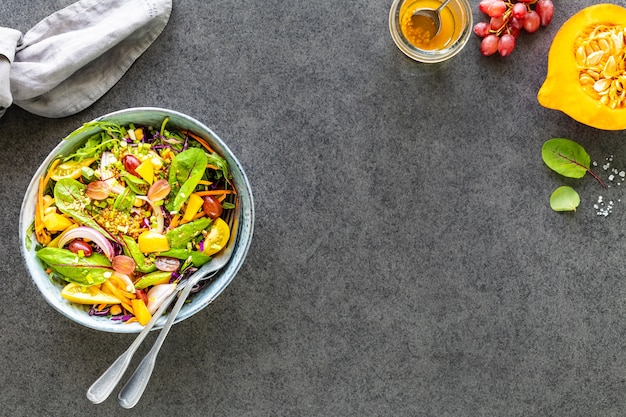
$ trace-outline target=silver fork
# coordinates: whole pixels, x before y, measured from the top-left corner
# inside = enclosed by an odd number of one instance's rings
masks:
[[[182,288],[182,292],[161,331],[153,347],[140,364],[137,369],[120,394],[120,404],[127,408],[132,408],[138,401],[146,387],[156,360],[156,356],[176,317],[194,285],[203,280],[211,278],[228,263],[235,245],[237,235],[240,211],[240,206],[236,202],[236,207],[230,210],[230,218],[228,222],[230,226],[231,234],[229,241],[226,247],[212,258],[210,262],[204,265],[189,279],[179,285],[179,290]],[[87,398],[94,404],[100,403],[108,397],[120,380],[125,372],[135,352],[158,320],[173,301],[179,291],[174,291],[163,303],[126,351],[117,358],[111,365],[91,386],[87,392]],[[125,406],[131,402],[121,402],[122,392],[133,393],[133,405]],[[138,385],[140,381],[135,381],[139,376],[140,370],[145,380],[142,385]]]
[[[153,346],[140,363],[135,371],[120,392],[118,396],[118,401],[121,406],[128,409],[134,407],[141,397],[148,383],[155,365],[156,358],[164,340],[168,333],[176,317],[189,294],[191,289],[202,277],[196,274],[191,278],[179,297]],[[240,208],[238,204],[232,209],[231,226],[231,235],[227,247],[216,255],[208,265],[212,264],[217,265],[219,269],[226,265],[232,254],[236,241],[239,222]]]

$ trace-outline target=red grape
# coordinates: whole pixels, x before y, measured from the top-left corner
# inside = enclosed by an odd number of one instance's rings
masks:
[[[88,197],[95,200],[104,200],[109,197],[111,192],[111,188],[109,184],[104,181],[91,181],[87,186],[85,192]]]
[[[496,0],[492,2],[492,3],[489,7],[487,13],[490,17],[499,17],[503,16],[503,15],[507,9],[507,7],[506,3],[502,0]]]
[[[523,3],[515,3],[512,7],[512,15],[516,18],[521,19],[526,15],[527,9],[526,5]]]
[[[535,6],[535,10],[540,18],[541,26],[547,26],[551,21],[553,17],[554,11],[554,5],[552,0],[538,0]]]
[[[80,239],[75,239],[70,242],[68,246],[68,249],[74,253],[78,253],[77,254],[81,251],[83,252],[83,256],[88,257],[92,255],[93,251],[92,247],[86,242],[84,240]]]
[[[112,266],[114,270],[120,273],[128,275],[133,273],[136,265],[134,259],[128,256],[124,255],[118,255],[113,258],[112,262]]]
[[[507,33],[501,36],[498,42],[498,46],[497,47],[499,54],[503,57],[507,56],[511,54],[515,46],[516,40],[513,35]]]
[[[170,272],[176,271],[180,266],[180,262],[178,259],[164,256],[156,257],[155,262],[156,267],[161,271]]]
[[[490,20],[490,29],[494,31],[499,31],[505,23],[503,17],[492,17]]]
[[[510,27],[512,27],[516,29],[522,29],[523,27],[523,20],[525,19],[519,19],[514,17],[513,16],[509,22]]]
[[[527,13],[525,18],[524,19],[524,28],[527,32],[532,33],[536,32],[540,26],[540,22],[541,20],[538,14],[535,10],[532,10]]]
[[[212,219],[219,218],[223,211],[223,208],[220,201],[214,196],[203,196],[203,203],[202,208],[206,215]]]
[[[127,154],[122,158],[122,162],[127,172],[131,173],[131,174],[136,176],[139,177],[139,175],[135,170],[141,163],[141,162],[138,158],[131,154]]]
[[[493,55],[498,49],[499,37],[494,34],[489,34],[488,36],[484,37],[481,43],[480,47],[480,51],[482,55],[486,56]]]
[[[493,0],[481,0],[479,4],[479,10],[487,15],[489,6],[495,1]]]
[[[488,36],[490,27],[489,23],[485,22],[480,22],[475,25],[473,29],[475,34],[482,38],[483,37]]]
[[[507,29],[507,33],[511,34],[513,36],[517,39],[521,33],[521,30],[512,26],[509,26]]]
[[[480,51],[483,56],[493,55],[496,51],[503,57],[510,55],[514,50],[522,29],[529,33],[534,33],[542,26],[548,26],[552,20],[554,12],[553,0],[479,0],[479,10],[489,16],[489,21],[476,23],[473,30],[476,35],[481,38]]]

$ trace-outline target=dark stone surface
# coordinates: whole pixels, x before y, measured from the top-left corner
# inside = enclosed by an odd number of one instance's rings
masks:
[[[0,231],[0,311],[2,322],[0,337],[0,414],[10,417],[112,415],[121,412],[114,397],[95,407],[84,397],[88,387],[129,344],[135,336],[99,333],[74,324],[47,305],[30,280],[19,253],[17,223],[23,194],[36,168],[57,141],[85,121],[120,108],[155,105],[187,113],[208,125],[234,150],[249,175],[256,201],[256,226],[252,247],[240,274],[210,307],[173,328],[161,351],[153,377],[139,405],[124,416],[418,416],[431,417],[622,416],[626,414],[626,283],[624,279],[626,198],[615,181],[604,191],[590,176],[570,181],[550,172],[541,161],[541,144],[553,137],[570,137],[585,146],[606,181],[609,173],[600,166],[613,155],[612,167],[626,169],[626,139],[623,132],[604,132],[581,125],[561,113],[539,107],[535,95],[544,78],[550,41],[564,20],[594,1],[557,1],[554,22],[534,35],[522,35],[514,53],[506,59],[480,57],[478,39],[473,36],[462,53],[445,64],[423,65],[405,58],[392,42],[387,25],[390,1],[175,1],[171,19],[164,32],[112,90],[87,110],[64,119],[44,119],[12,106],[0,121]],[[71,1],[1,1],[0,25],[25,30]],[[563,183],[576,187],[583,200],[576,214],[552,213],[549,194]],[[593,206],[600,195],[616,205],[609,217],[598,216]],[[473,0],[474,20],[483,20]]]

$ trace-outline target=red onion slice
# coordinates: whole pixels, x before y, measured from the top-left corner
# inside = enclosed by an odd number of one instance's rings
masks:
[[[58,248],[64,248],[65,244],[75,239],[86,239],[90,240],[100,247],[109,260],[112,260],[115,252],[113,246],[105,236],[97,230],[87,226],[79,226],[64,233],[60,238],[58,242]]]
[[[147,293],[148,301],[147,307],[150,313],[154,314],[161,305],[170,295],[176,291],[177,284],[160,284],[152,287]]]

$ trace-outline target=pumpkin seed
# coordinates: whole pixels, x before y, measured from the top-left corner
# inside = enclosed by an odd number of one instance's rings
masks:
[[[597,50],[599,51],[594,52],[587,56],[586,63],[589,66],[593,66],[599,63],[602,59],[605,53],[605,52],[601,50]]]
[[[613,33],[612,35],[612,39],[614,47],[616,51],[621,51],[624,45],[623,40],[623,35],[620,31],[619,35],[618,33]]]
[[[591,70],[587,70],[587,74],[593,78],[595,80],[599,80],[600,78],[600,74],[598,72]]]
[[[579,82],[583,89],[592,97],[598,100],[603,104],[614,108],[626,106],[626,28],[615,25],[597,25],[579,36],[574,52],[576,61],[580,69]]]
[[[584,65],[586,61],[587,57],[587,55],[585,51],[585,47],[581,45],[576,50],[576,60],[579,65]]]
[[[613,77],[614,76],[618,75],[617,72],[617,64],[615,58],[611,54],[607,60],[604,69],[605,76]]]
[[[601,38],[598,40],[598,44],[599,48],[607,54],[611,54],[611,47],[608,42],[606,38]]]
[[[599,93],[600,94],[604,93],[606,91],[607,93],[611,83],[612,82],[608,79],[604,78],[595,82],[593,87],[595,91]]]
[[[586,73],[582,73],[579,78],[579,81],[581,85],[589,85],[594,84],[596,80],[588,74]]]

